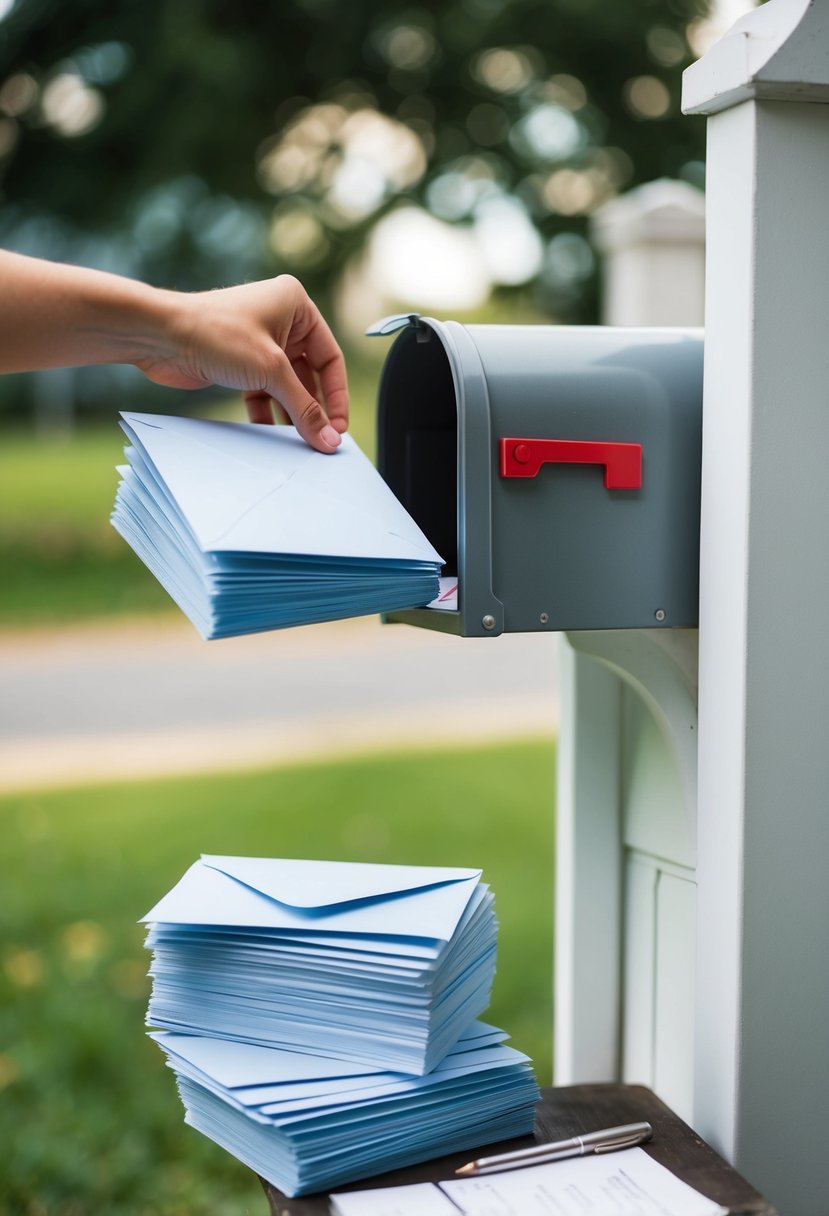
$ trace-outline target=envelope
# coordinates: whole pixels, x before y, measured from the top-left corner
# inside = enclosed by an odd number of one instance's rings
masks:
[[[310,448],[293,427],[229,422],[128,412],[121,415],[124,432],[156,472],[204,551],[269,552],[388,559],[404,558],[442,563],[439,555],[349,435],[344,435],[338,452],[328,456]]]
[[[443,1088],[447,1092],[455,1092],[454,1083],[484,1071],[494,1071],[529,1063],[526,1056],[491,1036],[461,1040],[433,1072],[423,1077],[364,1067],[344,1067],[343,1062],[271,1048],[263,1048],[202,1037],[163,1032],[150,1035],[169,1057],[172,1068],[237,1105],[285,1120],[327,1110],[366,1107],[381,1100]],[[259,1077],[258,1085],[239,1086],[231,1082],[240,1077]]]
[[[427,1158],[530,1132],[538,1091],[528,1058],[503,1044],[503,1031],[475,1022],[434,1073],[420,1077],[343,1066],[326,1059],[178,1034],[153,1034],[175,1072],[187,1122],[229,1150],[288,1195],[296,1195]]]
[[[207,639],[426,604],[437,592],[441,557],[351,438],[346,435],[335,455],[324,455],[311,449],[292,428],[123,412],[121,426],[129,440],[111,522]]]
[[[492,897],[478,869],[204,855],[146,916],[153,982],[148,1018],[152,1025],[169,1030],[213,1036],[248,1044],[273,1045],[419,1075],[432,1070],[488,1004],[494,974],[497,930]]]
[[[481,876],[481,869],[406,866],[291,859],[274,859],[203,855],[168,894],[142,918],[143,923],[218,924],[332,934],[369,935],[383,939],[397,937],[417,939],[426,955],[436,956],[441,944],[450,940]]]
[[[224,1090],[231,1091],[242,1105],[263,1106],[281,1094],[294,1098],[313,1087],[318,1083],[329,1087],[332,1093],[349,1086],[359,1079],[384,1084],[400,1076],[370,1065],[356,1065],[328,1057],[318,1057],[270,1047],[263,1047],[207,1037],[177,1034],[169,1032],[151,1032],[149,1036],[182,1068],[187,1067],[197,1080],[209,1079]],[[476,1020],[463,1034],[453,1050],[442,1063],[440,1070],[460,1066],[468,1052],[478,1052],[500,1045],[508,1036],[503,1030]]]

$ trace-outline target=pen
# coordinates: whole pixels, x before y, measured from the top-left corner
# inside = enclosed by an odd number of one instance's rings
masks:
[[[565,1140],[537,1145],[531,1148],[482,1158],[468,1163],[454,1171],[460,1175],[473,1176],[545,1163],[590,1154],[599,1154],[640,1145],[652,1137],[652,1126],[646,1122],[639,1122],[588,1133]]]

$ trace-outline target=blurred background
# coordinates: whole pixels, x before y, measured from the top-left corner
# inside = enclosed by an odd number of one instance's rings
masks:
[[[174,393],[149,384],[133,367],[52,371],[0,379],[0,1136],[0,1212],[41,1214],[257,1212],[265,1200],[244,1168],[184,1127],[171,1079],[142,1036],[148,984],[137,920],[201,851],[484,866],[501,920],[498,980],[490,1016],[535,1060],[540,1083],[550,1082],[555,646],[548,636],[468,642],[365,620],[205,646],[108,525],[120,450],[119,407],[242,417],[240,406],[222,393]],[[188,291],[290,272],[300,277],[328,317],[348,356],[356,440],[372,454],[374,394],[386,343],[362,338],[364,327],[388,312],[416,310],[459,320],[559,323],[700,322],[704,121],[680,116],[681,72],[751,4],[700,0],[352,0],[238,0],[0,1],[0,245],[29,254],[94,266]]]

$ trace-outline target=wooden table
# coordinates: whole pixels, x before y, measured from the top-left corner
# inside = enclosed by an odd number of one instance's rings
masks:
[[[731,1216],[779,1216],[778,1211],[650,1091],[644,1087],[615,1084],[593,1084],[543,1089],[536,1117],[535,1142],[551,1141],[594,1130],[639,1121],[650,1121],[654,1130],[653,1140],[644,1146],[646,1152],[695,1189],[729,1209]],[[334,1188],[343,1191],[448,1179],[457,1167],[474,1157],[526,1147],[533,1143],[532,1136],[462,1152]],[[261,1179],[273,1216],[328,1216],[328,1194],[290,1199]]]

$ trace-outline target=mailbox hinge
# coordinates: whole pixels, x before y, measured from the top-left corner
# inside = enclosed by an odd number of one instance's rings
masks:
[[[427,339],[430,331],[418,313],[403,313],[390,315],[379,320],[368,327],[365,332],[366,336],[381,337],[388,336],[410,326],[418,331],[418,339],[422,333],[426,336],[423,340]]]

